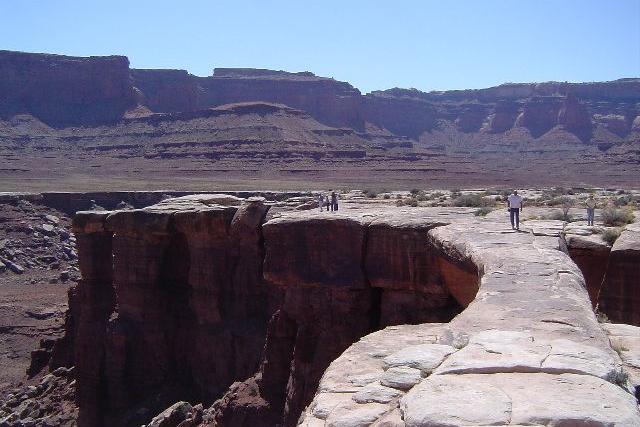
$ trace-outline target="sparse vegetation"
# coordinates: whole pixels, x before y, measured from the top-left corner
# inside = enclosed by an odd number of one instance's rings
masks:
[[[397,200],[396,202],[396,206],[400,207],[405,206],[417,207],[418,203],[417,199],[413,198],[401,199]]]
[[[375,191],[367,189],[363,190],[363,193],[366,197],[371,198],[375,198],[377,197],[377,193]]]
[[[626,389],[628,383],[629,377],[626,371],[621,368],[616,369],[616,370],[609,372],[605,378],[609,382],[615,384],[625,389]]]
[[[613,342],[611,346],[613,350],[617,352],[621,357],[622,355],[622,353],[625,352],[629,351],[629,349],[620,343],[616,342]]]
[[[493,210],[489,207],[481,207],[481,208],[475,211],[474,214],[476,216],[485,216]]]
[[[604,313],[598,310],[597,312],[596,310],[596,317],[598,322],[603,323],[610,323],[610,321],[607,315]]]
[[[452,201],[453,206],[462,207],[486,207],[495,206],[495,201],[492,199],[484,197],[480,194],[466,194],[464,195],[460,195]]]
[[[574,206],[575,202],[576,201],[572,198],[568,197],[563,197],[562,204],[561,204],[563,219],[563,221],[567,222],[571,222],[572,219],[569,213],[569,210]]]
[[[635,218],[633,212],[629,209],[623,209],[612,207],[608,207],[603,209],[601,214],[603,223],[609,226],[623,226],[633,222]]]
[[[613,203],[616,207],[633,206],[637,204],[637,198],[630,194],[618,193],[619,194],[625,194],[615,199]]]
[[[607,243],[608,244],[612,246],[621,234],[622,230],[621,228],[610,228],[603,230],[601,233],[601,239]]]

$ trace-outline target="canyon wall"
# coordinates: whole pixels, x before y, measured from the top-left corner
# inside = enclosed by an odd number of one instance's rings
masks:
[[[240,199],[234,196],[201,194],[168,199],[147,208],[122,211],[79,212],[74,221],[82,280],[71,293],[66,337],[56,344],[57,364],[73,348],[81,426],[140,425],[177,400],[212,406],[198,412],[201,426],[296,426],[302,412],[307,423],[340,417],[374,408],[376,416],[398,416],[395,402],[442,363],[429,383],[452,380],[451,373],[473,382],[478,374],[493,374],[482,387],[492,390],[505,386],[508,394],[523,374],[540,389],[527,395],[528,401],[558,390],[549,375],[559,375],[568,384],[564,390],[584,402],[599,388],[606,387],[608,398],[626,407],[624,417],[635,417],[622,388],[640,386],[625,384],[616,357],[595,320],[589,298],[607,308],[606,314],[633,322],[633,284],[636,279],[637,225],[631,224],[611,250],[596,234],[586,235],[583,229],[568,228],[563,236],[557,222],[531,220],[522,224],[522,233],[504,231],[504,223],[475,217],[471,208],[412,208],[345,206],[337,213],[292,210],[276,207],[260,198]],[[440,360],[421,376],[417,369],[437,354]],[[423,410],[405,399],[404,414]],[[614,420],[614,414],[604,411],[592,416]],[[454,413],[456,406],[447,401],[444,414]],[[550,416],[562,419],[572,416],[563,410]],[[563,251],[567,251],[582,269],[581,273]],[[608,385],[620,384],[617,392]]]
[[[0,118],[9,118],[17,114],[28,113],[50,125],[58,127],[112,123],[127,115],[135,116],[162,113],[193,111],[231,103],[261,101],[284,104],[309,113],[318,121],[333,127],[348,127],[361,131],[367,130],[367,123],[399,135],[417,139],[424,133],[450,125],[459,132],[500,135],[514,128],[525,128],[534,139],[556,128],[586,143],[596,143],[606,150],[613,144],[637,141],[640,134],[640,80],[635,78],[593,83],[546,83],[506,84],[487,89],[434,92],[425,93],[414,89],[393,89],[362,94],[350,84],[304,72],[296,73],[257,69],[240,69],[218,68],[208,77],[193,76],[182,70],[129,70],[127,58],[118,56],[80,58],[55,55],[0,51]]]
[[[125,111],[135,106],[136,102],[130,79],[129,60],[123,56],[90,57],[82,58],[57,55],[24,53],[20,52],[0,51],[0,118],[8,118],[17,114],[29,113],[46,123],[57,127],[107,124],[121,120]]]
[[[426,219],[412,214],[374,220],[365,214],[350,216],[310,213],[268,213],[263,201],[219,195],[199,195],[167,200],[142,210],[79,213],[74,220],[83,278],[75,294],[66,341],[74,341],[81,426],[134,425],[145,421],[139,411],[140,406],[152,411],[177,399],[212,403],[211,418],[213,425],[294,426],[304,407],[311,401],[324,370],[341,352],[364,335],[390,325],[429,322],[448,322],[474,298],[478,278],[474,265],[439,252],[427,238],[427,230],[443,224],[443,219]]]
[[[600,309],[613,322],[630,324],[640,326],[640,223],[636,222],[627,226],[612,246],[606,273],[604,277],[598,299]]]

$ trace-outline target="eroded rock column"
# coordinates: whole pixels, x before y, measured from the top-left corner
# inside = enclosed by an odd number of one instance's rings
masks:
[[[82,277],[78,285],[70,294],[71,324],[74,330],[67,330],[65,340],[73,341],[77,386],[77,397],[79,408],[79,425],[99,425],[107,398],[105,395],[106,377],[104,373],[105,355],[103,344],[106,334],[106,325],[115,305],[115,295],[113,287],[112,234],[105,226],[106,213],[92,212],[80,213],[73,219],[73,231],[76,237],[79,257],[79,265]]]
[[[615,242],[611,250],[606,274],[600,292],[598,302],[602,312],[606,314],[611,321],[636,325],[640,325],[640,223],[635,223],[627,226],[625,230]]]

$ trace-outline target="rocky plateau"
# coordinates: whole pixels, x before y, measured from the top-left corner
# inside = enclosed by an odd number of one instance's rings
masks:
[[[350,84],[304,72],[296,73],[269,70],[216,68],[210,77],[198,77],[181,70],[132,70],[125,56],[77,58],[58,55],[0,51],[0,182],[5,191],[157,189],[170,188],[188,190],[267,188],[280,189],[372,186],[377,188],[460,187],[473,180],[478,185],[614,185],[627,187],[637,185],[640,135],[640,80],[634,78],[592,83],[510,83],[487,89],[428,92],[398,88],[362,94]]]
[[[396,207],[393,201],[382,198],[370,201],[355,193],[343,195],[339,212],[326,212],[304,204],[316,196],[295,194],[194,194],[170,198],[156,192],[114,194],[108,207],[120,198],[125,204],[114,210],[96,210],[96,193],[74,197],[94,209],[77,213],[71,227],[81,279],[71,290],[64,327],[46,353],[44,366],[31,382],[8,393],[0,406],[0,421],[7,425],[156,426],[427,426],[515,425],[636,426],[640,421],[638,404],[640,333],[636,289],[640,251],[637,222],[627,225],[613,245],[606,243],[576,215],[572,223],[538,218],[550,208],[529,208],[519,231],[511,231],[502,208],[480,218],[473,207]],[[11,208],[52,210],[40,204],[61,196],[44,194],[5,196]],[[593,306],[614,323],[598,323]],[[135,209],[129,202],[152,203]],[[19,276],[7,270],[4,277]]]

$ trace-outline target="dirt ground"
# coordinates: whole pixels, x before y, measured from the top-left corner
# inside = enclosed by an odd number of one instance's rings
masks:
[[[55,284],[41,283],[33,284],[17,283],[3,278],[0,288],[0,394],[21,385],[27,381],[26,371],[30,363],[30,352],[37,348],[41,339],[60,337],[63,331],[64,316],[67,306],[67,292],[69,284]]]
[[[74,238],[70,231],[70,218],[62,213],[47,207],[23,201],[0,204],[0,397],[19,386],[30,383],[26,373],[30,363],[31,351],[38,348],[41,340],[56,338],[63,333],[64,314],[67,308],[67,292],[79,277]]]

